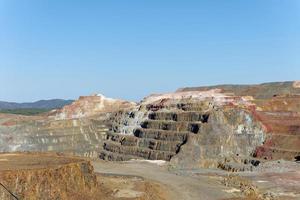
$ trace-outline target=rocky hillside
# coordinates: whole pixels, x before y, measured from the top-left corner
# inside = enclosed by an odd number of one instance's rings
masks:
[[[22,151],[49,152],[60,152],[82,156],[97,157],[103,145],[103,142],[106,138],[106,133],[112,131],[112,122],[110,118],[112,113],[128,109],[135,105],[135,103],[108,98],[101,95],[93,95],[91,96],[81,97],[70,105],[68,105],[61,109],[52,111],[46,115],[40,116],[27,116],[7,114],[0,114],[0,151],[3,152]]]
[[[270,83],[258,85],[236,86],[232,85],[181,89],[174,93],[154,95],[145,98],[139,105],[138,111],[133,111],[125,116],[117,116],[128,119],[120,123],[114,134],[109,134],[100,154],[100,158],[111,160],[126,160],[134,158],[159,159],[170,161],[176,166],[182,168],[213,167],[219,167],[230,170],[246,170],[251,168],[264,160],[281,159],[293,160],[300,156],[300,109],[300,93],[299,82],[286,82],[284,83]],[[126,135],[117,133],[133,121],[140,121],[132,134]]]
[[[224,85],[207,87],[184,88],[177,91],[206,91],[207,89],[218,88],[223,92],[231,93],[235,95],[244,96],[251,96],[254,106],[251,110],[251,115],[263,126],[265,134],[265,139],[262,146],[257,147],[253,155],[258,158],[271,159],[278,159],[283,158],[292,160],[300,154],[300,81],[295,81],[293,82],[283,82],[267,83],[256,85],[244,85],[240,86],[230,85]]]
[[[65,157],[49,154],[21,154],[1,154],[0,157],[0,176],[1,180],[0,191],[0,197],[2,200],[21,199],[29,200],[36,199],[83,199],[103,199],[99,197],[99,189],[95,173],[93,172],[93,168],[90,162],[77,158]]]
[[[293,160],[300,156],[300,91],[299,82],[285,82],[283,83],[270,83],[258,85],[238,86],[222,86],[187,88],[171,93],[152,95],[145,98],[138,104],[122,100],[117,100],[98,95],[81,97],[75,102],[45,116],[26,117],[13,115],[0,114],[0,141],[1,151],[54,151],[118,161],[136,159],[166,160],[176,167],[181,168],[216,167],[231,170],[248,170],[266,160],[280,159]]]
[[[214,89],[207,91],[194,91],[180,92],[158,95],[153,95],[144,99],[139,106],[138,112],[144,112],[144,117],[142,121],[133,132],[133,134],[126,135],[114,133],[108,135],[107,139],[104,143],[104,149],[100,155],[101,158],[111,160],[126,160],[134,158],[141,158],[155,160],[165,160],[170,161],[179,167],[190,168],[208,166],[212,166],[216,167],[226,159],[230,159],[238,155],[240,161],[246,159],[251,160],[250,156],[253,151],[264,142],[264,130],[260,123],[252,116],[250,111],[254,104],[247,98],[232,95],[223,93],[218,89]],[[131,113],[132,118],[135,118],[135,113]]]
[[[96,95],[86,96],[82,96],[77,100],[72,103],[73,104],[68,105],[57,111],[55,118],[58,119],[65,119],[78,118],[87,117],[99,114],[100,113],[110,113],[116,111],[122,110],[128,108],[130,108],[136,105],[136,103],[123,100],[108,98],[101,94],[94,94]]]
[[[20,103],[10,102],[0,101],[0,110],[4,110],[25,109],[48,109],[46,110],[61,108],[66,105],[70,104],[74,101],[72,100],[54,99],[50,99],[52,100],[42,100],[30,103]]]

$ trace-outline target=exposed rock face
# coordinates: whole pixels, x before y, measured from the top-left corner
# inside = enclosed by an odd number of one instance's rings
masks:
[[[58,111],[49,113],[47,117],[23,117],[12,115],[0,115],[0,151],[54,151],[94,157],[99,155],[101,159],[114,160],[146,159],[171,161],[172,165],[182,168],[213,167],[231,168],[232,163],[242,164],[241,169],[251,168],[263,159],[276,159],[280,158],[292,160],[300,155],[300,89],[297,82],[285,82],[246,86],[237,86],[231,85],[180,89],[178,92],[150,96],[145,98],[138,104],[120,100],[113,100],[100,95],[84,97]]]
[[[112,125],[112,130],[114,133],[127,134],[132,135],[134,131],[137,127],[140,127],[140,125],[146,118],[147,120],[147,112],[144,111],[139,109],[139,106],[135,106],[137,107],[133,107],[130,109],[126,109],[122,111],[115,112],[110,114],[110,118],[109,121],[111,121]]]
[[[11,119],[2,115],[1,119],[4,121],[0,125],[0,152],[27,151],[50,152],[48,151],[68,153],[83,156],[96,157],[98,150],[102,148],[103,140],[106,136],[105,134],[111,129],[111,125],[105,120],[106,116],[100,116],[93,118],[72,119],[62,120],[52,120],[44,117],[36,118],[28,117],[16,118],[12,117]]]
[[[277,96],[272,98],[268,100],[257,100],[256,103],[259,107],[258,111],[254,113],[257,119],[261,121],[264,126],[267,136],[263,146],[258,147],[255,153],[256,157],[267,159],[285,159],[292,160],[300,155],[300,95],[290,95],[286,96]]]
[[[101,198],[95,198],[94,194],[96,193],[97,185],[96,175],[94,174],[92,165],[87,161],[76,158],[63,157],[54,155],[44,154],[0,154],[0,177],[1,181],[0,192],[0,198],[3,200],[7,200],[14,199],[13,194],[19,199],[28,199],[32,200],[45,199],[99,199]]]
[[[123,110],[130,109],[135,107],[135,103],[108,98],[101,95],[92,95],[94,96],[81,97],[71,105],[66,106],[60,110],[48,112],[49,115],[30,117],[15,115],[0,114],[0,152],[26,151],[50,152],[48,151],[68,153],[81,156],[96,157],[102,148],[104,139],[106,138],[106,133],[112,130],[112,122],[117,123],[117,120],[112,120],[112,116],[119,112],[124,113]],[[135,122],[133,126],[137,126]]]
[[[257,147],[253,155],[258,158],[271,159],[284,159],[293,160],[300,155],[300,94],[299,81],[294,81],[296,82],[270,83],[255,85],[244,85],[242,86],[226,85],[207,87],[189,88],[180,89],[179,91],[205,91],[208,89],[220,88],[222,92],[230,92],[236,95],[250,95],[254,98],[248,100],[254,105],[249,109],[252,118],[261,124],[265,133],[265,139],[262,145]]]
[[[300,81],[294,81],[293,86],[295,88],[300,88]]]
[[[139,112],[144,112],[144,119],[130,136],[114,134],[108,136],[100,156],[101,158],[111,160],[126,160],[134,158],[159,159],[170,161],[176,166],[182,168],[213,167],[220,167],[233,170],[246,170],[258,165],[260,161],[256,160],[252,156],[257,158],[274,159],[282,158],[291,160],[300,155],[299,127],[300,90],[295,87],[296,82],[286,82],[284,83],[272,83],[250,86],[235,86],[231,85],[225,86],[192,88],[182,89],[174,93],[158,95],[152,95],[144,99],[139,106]],[[125,122],[122,127],[127,127]]]
[[[134,102],[130,102],[122,100],[109,98],[106,97],[101,94],[95,94],[97,95],[87,96],[81,96],[78,100],[74,102],[70,105],[64,107],[60,110],[58,110],[55,119],[66,119],[79,118],[92,116],[96,115],[100,113],[108,113],[121,110],[128,108],[134,107],[136,105]]]
[[[211,111],[207,122],[201,126],[197,134],[193,135],[189,135],[187,142],[181,149],[181,150],[171,161],[175,166],[182,168],[213,167],[217,167],[225,161],[228,162],[235,162],[240,163],[250,159],[250,155],[255,151],[256,147],[263,144],[265,137],[262,127],[259,122],[255,120],[247,110],[229,106],[227,107],[216,108]]]
[[[112,160],[126,160],[134,158],[142,158],[155,160],[160,159],[170,161],[176,166],[183,167],[217,166],[220,159],[239,155],[241,158],[248,157],[254,152],[255,148],[263,143],[264,139],[264,133],[262,128],[259,123],[252,119],[251,113],[246,110],[250,108],[254,105],[244,98],[240,97],[230,96],[223,94],[218,90],[213,90],[202,92],[183,92],[161,95],[153,95],[143,100],[139,110],[143,110],[149,116],[141,123],[141,127],[135,129],[133,135],[129,136],[125,135],[110,135],[104,145],[104,151],[100,154],[100,158]]]

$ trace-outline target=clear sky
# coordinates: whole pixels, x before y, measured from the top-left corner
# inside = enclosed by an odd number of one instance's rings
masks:
[[[151,93],[173,91],[180,87],[230,83],[243,84],[300,79],[300,0],[205,0],[113,0],[107,1],[97,0],[0,0],[0,100],[23,102],[42,99],[59,98],[75,99],[79,96],[98,92],[111,97],[138,100]]]

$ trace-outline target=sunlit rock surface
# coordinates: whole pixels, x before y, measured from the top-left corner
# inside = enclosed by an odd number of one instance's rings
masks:
[[[107,139],[104,143],[104,149],[100,154],[101,158],[110,160],[147,159],[160,159],[169,161],[176,166],[180,168],[219,167],[230,170],[250,170],[264,160],[284,158],[283,159],[293,160],[300,154],[299,135],[299,108],[300,93],[299,82],[285,82],[281,83],[269,83],[258,85],[225,85],[208,87],[188,88],[181,89],[174,93],[151,95],[142,100],[139,106],[139,112],[144,112],[143,120],[130,136],[117,134],[118,130],[113,134],[108,135]],[[122,128],[127,127],[126,122]]]
[[[262,126],[252,116],[250,111],[254,105],[248,98],[240,97],[221,93],[219,89],[214,89],[204,92],[198,91],[186,92],[182,92],[150,96],[144,99],[140,105],[139,110],[145,112],[147,116],[137,129],[136,128],[131,136],[114,134],[108,136],[108,141],[104,142],[104,151],[101,152],[100,157],[104,159],[115,160],[126,160],[134,158],[142,158],[156,160],[167,160],[179,167],[186,168],[190,168],[208,166],[212,166],[216,167],[226,159],[239,156],[240,160],[248,158],[254,152],[255,148],[263,143],[265,135]]]
[[[136,105],[136,103],[123,100],[108,98],[101,94],[94,94],[96,95],[86,96],[81,96],[78,100],[74,101],[71,105],[68,105],[57,111],[56,116],[55,114],[55,119],[67,119],[78,118],[87,117],[99,114],[100,113],[108,113],[121,110],[128,108],[130,108]]]
[[[12,119],[1,124],[0,129],[1,130],[0,141],[1,146],[0,149],[2,152],[21,151],[37,151],[46,152],[50,151],[57,152],[61,152],[85,156],[97,156],[97,152],[101,149],[103,139],[106,139],[105,133],[110,130],[110,125],[100,117],[91,119],[91,118],[60,120],[50,120],[47,118],[32,119],[31,117],[27,117],[21,120]]]
[[[22,154],[19,153],[15,154],[0,154],[0,177],[1,181],[0,192],[0,200],[22,199],[26,200],[51,199],[60,199],[64,200],[71,199],[80,199],[84,200],[91,199],[101,199],[97,193],[98,185],[96,178],[96,176],[93,171],[93,166],[87,161],[81,159],[69,157],[64,157],[51,154]]]
[[[293,160],[300,156],[300,93],[299,82],[284,82],[256,85],[225,85],[208,87],[184,88],[172,93],[151,95],[145,98],[138,104],[122,100],[115,100],[99,95],[94,95],[80,98],[72,104],[43,116],[28,117],[13,115],[0,115],[0,148],[1,152],[22,151],[48,151],[68,153],[78,155],[118,161],[134,159],[167,160],[176,167],[183,168],[216,167],[235,171],[250,169],[264,160],[281,159]]]

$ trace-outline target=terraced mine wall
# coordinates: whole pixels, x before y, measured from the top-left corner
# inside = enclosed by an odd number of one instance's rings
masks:
[[[299,160],[300,154],[300,81],[294,81],[292,82],[283,82],[267,83],[256,85],[223,85],[204,87],[183,88],[178,90],[187,92],[196,91],[201,92],[217,88],[221,90],[221,92],[239,96],[247,96],[254,107],[247,109],[251,115],[251,118],[260,123],[265,133],[265,139],[262,145],[257,146],[256,150],[254,151],[253,156],[258,159],[267,160],[285,159],[286,160]]]
[[[267,100],[254,100],[259,109],[253,113],[258,120],[262,123],[265,128],[267,134],[266,139],[263,145],[256,148],[255,157],[261,158],[267,160],[280,159],[293,160],[300,156],[300,95],[285,95],[283,96],[276,96],[271,99]]]
[[[3,152],[28,151],[41,152],[59,152],[81,156],[96,157],[98,156],[99,149],[101,149],[103,145],[103,141],[106,137],[106,133],[111,130],[111,124],[105,120],[105,115],[92,118],[71,119],[61,120],[38,119],[31,120],[27,119],[23,120],[4,121],[0,127],[0,151]]]
[[[104,143],[103,149],[100,154],[100,158],[110,160],[116,160],[120,161],[132,159],[139,159],[162,160],[170,161],[175,167],[182,168],[217,167],[225,162],[233,162],[241,163],[248,162],[251,167],[251,157],[257,146],[262,145],[265,139],[265,134],[262,127],[259,122],[255,121],[250,112],[245,109],[238,108],[233,106],[223,107],[214,106],[214,101],[193,101],[185,100],[177,103],[164,105],[152,105],[141,106],[139,110],[143,110],[146,116],[147,116],[133,132],[133,135],[111,133],[107,135],[107,139]]]
[[[214,109],[211,111],[207,122],[200,127],[197,134],[190,134],[186,144],[182,147],[180,152],[171,159],[172,164],[180,168],[216,167],[222,167],[227,165],[235,168],[239,170],[245,170],[252,167],[253,161],[252,156],[257,146],[262,145],[265,140],[265,133],[260,123],[255,120],[247,110],[240,109],[233,107],[223,107]]]
[[[92,117],[85,116],[74,119],[59,119],[48,117],[22,117],[10,115],[0,115],[0,151],[4,152],[27,151],[56,152],[69,153],[74,155],[85,156],[117,161],[136,159],[165,160],[170,162],[173,166],[180,168],[219,167],[226,169],[233,169],[247,170],[264,160],[282,159],[293,160],[300,157],[300,92],[299,83],[288,82],[248,86],[217,86],[221,88],[207,87],[182,89],[178,92],[160,95],[154,95],[146,98],[137,105],[131,104],[123,109],[100,113],[94,112],[93,107],[99,108],[98,101],[86,107],[88,113],[93,113]],[[76,115],[81,116],[81,111],[89,101],[88,97],[81,103],[83,107],[75,107]],[[72,109],[67,112],[72,116]],[[109,101],[111,107],[113,101]],[[248,94],[252,96],[242,96]]]
[[[123,120],[118,120],[117,126],[112,133],[108,134],[99,158],[110,160],[149,159],[154,160],[159,159],[169,161],[174,167],[183,168],[216,167],[234,171],[245,170],[250,170],[261,162],[268,160],[280,159],[293,160],[300,158],[300,103],[299,87],[294,87],[295,83],[291,82],[275,83],[252,86],[221,86],[221,91],[225,96],[220,99],[228,102],[221,105],[218,95],[206,99],[188,98],[176,100],[176,93],[168,95],[166,99],[153,97],[159,100],[148,104],[141,103],[138,109],[140,119],[135,120],[135,111],[117,115]],[[234,96],[235,92],[242,95],[250,94],[254,96]],[[191,95],[195,94],[188,89],[181,89]],[[215,89],[212,87],[208,88],[204,87],[199,90]],[[128,126],[132,131],[119,131],[128,130]],[[135,121],[133,127],[131,121]],[[198,87],[191,90],[198,90]]]
[[[137,103],[121,100],[108,98],[100,94],[96,94],[89,96],[82,96],[71,104],[59,109],[53,110],[45,114],[36,116],[24,116],[18,115],[0,114],[0,152],[32,151],[37,152],[60,152],[62,153],[97,158],[99,153],[103,146],[103,142],[106,138],[106,134],[114,130],[119,130],[118,123],[130,125],[131,124],[135,127],[138,122],[134,122],[123,110],[129,108],[134,108]],[[123,132],[130,131],[132,134],[132,129],[128,128]],[[120,110],[122,117],[117,117]],[[117,119],[121,119],[119,123]]]

